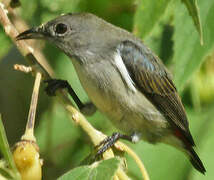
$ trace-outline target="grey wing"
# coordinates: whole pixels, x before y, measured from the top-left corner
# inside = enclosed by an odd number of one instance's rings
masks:
[[[176,88],[173,83],[170,75],[160,60],[147,48],[142,44],[138,45],[131,41],[123,41],[117,48],[131,78],[136,86],[158,110],[162,113],[174,130],[174,134],[180,138],[182,138],[187,144],[194,145],[193,139],[190,133],[186,114],[184,108],[180,99],[177,92]]]

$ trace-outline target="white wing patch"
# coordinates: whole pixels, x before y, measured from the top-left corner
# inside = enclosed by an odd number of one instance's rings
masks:
[[[127,86],[131,91],[136,92],[136,87],[135,89],[134,83],[130,76],[124,63],[121,57],[119,50],[118,49],[114,56],[114,60],[115,64],[121,75],[121,76],[125,82]]]

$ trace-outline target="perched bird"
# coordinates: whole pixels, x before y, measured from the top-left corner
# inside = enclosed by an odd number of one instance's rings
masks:
[[[186,113],[170,74],[159,58],[148,48],[144,45],[142,41],[127,31],[113,25],[90,13],[76,13],[63,15],[40,26],[28,30],[18,35],[16,40],[29,39],[44,39],[55,45],[70,57],[83,87],[94,105],[110,119],[116,127],[125,134],[115,133],[103,141],[103,146],[98,153],[101,153],[114,144],[114,142],[121,138],[136,142],[141,139],[153,144],[161,142],[174,146],[185,153],[189,158],[193,166],[199,171],[204,174],[206,171],[200,159],[193,148],[195,145],[193,138],[190,132]],[[77,105],[81,108],[83,105],[66,81],[48,80],[49,87],[67,87],[71,94],[76,99]]]

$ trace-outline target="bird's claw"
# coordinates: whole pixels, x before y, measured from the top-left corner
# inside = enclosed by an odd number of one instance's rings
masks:
[[[63,89],[67,87],[68,83],[66,80],[54,79],[50,79],[43,81],[48,84],[46,88],[45,89],[46,93],[50,96],[54,96],[56,95],[56,91],[60,89]]]
[[[117,132],[115,133],[114,133],[110,136],[107,137],[96,146],[95,147],[95,148],[99,148],[95,156],[97,157],[104,153],[107,149],[111,148],[116,142],[118,140],[121,138],[121,134]],[[100,148],[98,147],[103,146]]]
[[[85,115],[91,116],[92,115],[96,112],[96,108],[94,104],[90,102],[87,103],[86,102],[82,108],[80,108],[81,113],[83,113]]]

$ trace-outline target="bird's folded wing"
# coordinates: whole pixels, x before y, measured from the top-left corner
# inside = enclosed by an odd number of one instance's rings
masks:
[[[169,123],[174,129],[178,136],[182,136],[190,145],[194,145],[194,142],[189,130],[187,118],[185,111],[176,89],[171,79],[171,76],[157,56],[153,55],[151,51],[142,44],[137,44],[133,42],[129,41],[125,41],[118,45],[117,49],[126,67],[131,78],[135,85],[160,112],[162,113]]]

